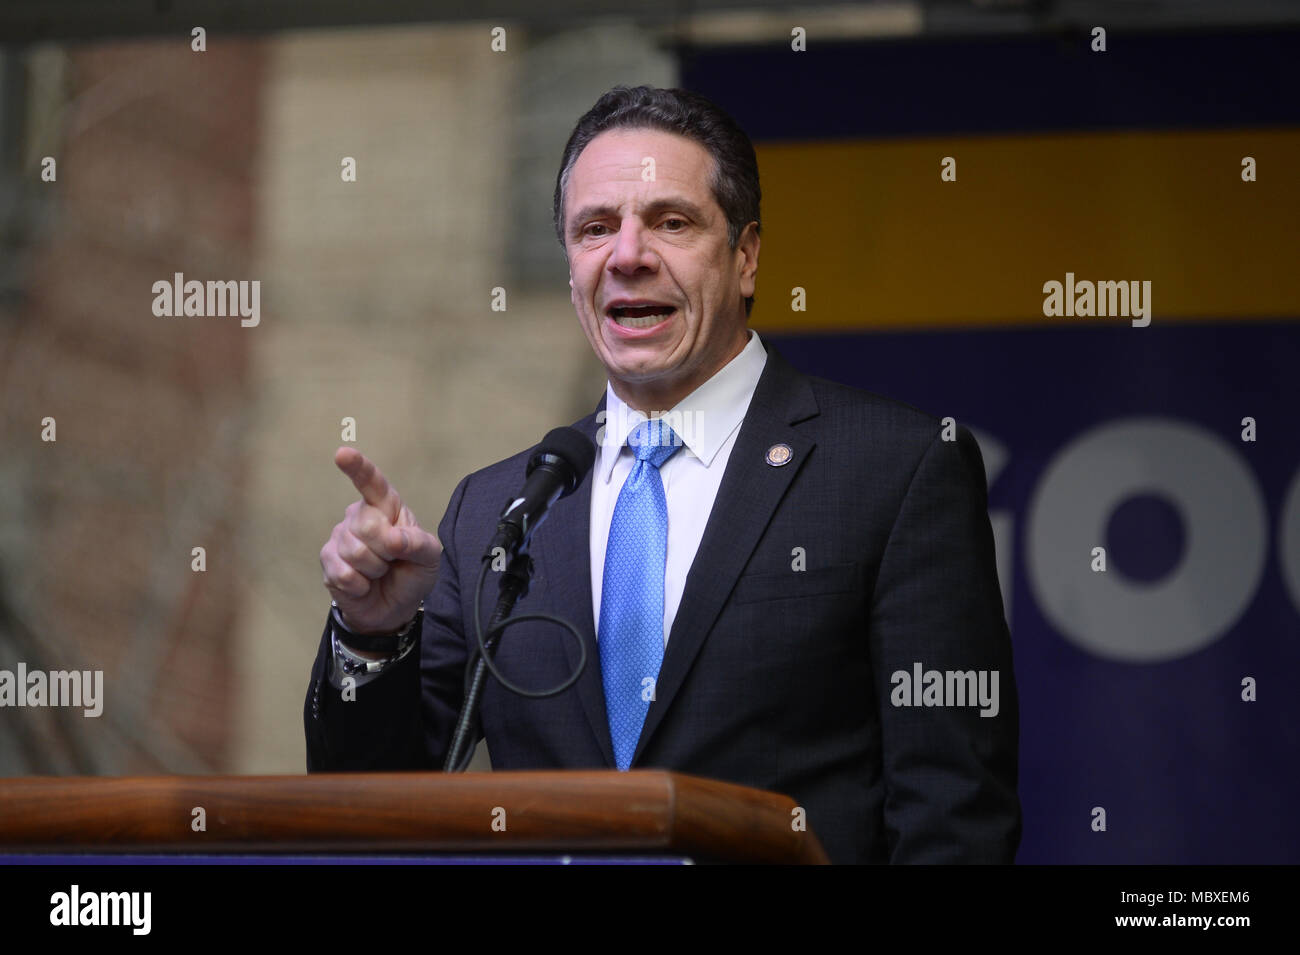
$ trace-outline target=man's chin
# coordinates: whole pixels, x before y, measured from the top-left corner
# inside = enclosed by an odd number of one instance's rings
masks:
[[[619,363],[608,369],[612,376],[631,385],[641,385],[665,379],[669,370],[656,364],[644,363]]]
[[[606,365],[606,371],[610,377],[630,387],[643,390],[649,387],[654,390],[670,387],[679,374],[675,366],[665,360],[663,355],[655,358],[642,361],[618,360]]]
[[[617,370],[626,377],[647,380],[658,377],[671,371],[672,362],[673,342],[659,341],[638,343],[632,342],[606,342],[607,366]]]

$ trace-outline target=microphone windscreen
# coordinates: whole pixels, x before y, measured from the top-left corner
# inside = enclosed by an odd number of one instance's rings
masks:
[[[536,447],[530,457],[528,471],[529,475],[543,456],[555,456],[566,462],[574,470],[574,479],[569,490],[579,485],[594,465],[596,450],[594,442],[581,432],[571,427],[561,427],[551,430]]]

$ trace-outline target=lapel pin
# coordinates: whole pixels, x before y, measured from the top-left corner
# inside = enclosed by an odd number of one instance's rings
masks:
[[[765,459],[768,464],[774,467],[779,467],[788,463],[792,458],[793,452],[790,446],[784,443],[780,443],[772,446],[767,450]]]

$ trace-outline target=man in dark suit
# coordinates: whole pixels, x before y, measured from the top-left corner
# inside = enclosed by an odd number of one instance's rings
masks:
[[[574,688],[550,698],[524,698],[489,680],[482,700],[481,727],[495,768],[666,768],[781,792],[795,798],[834,862],[1010,862],[1022,827],[1016,787],[1018,714],[1010,644],[997,580],[981,456],[969,432],[896,402],[797,372],[747,328],[759,260],[758,177],[752,146],[731,119],[701,97],[679,91],[616,88],[580,120],[565,150],[555,196],[557,232],[568,256],[575,312],[610,378],[605,397],[576,427],[599,444],[596,465],[572,494],[557,501],[531,541],[536,575],[515,613],[547,612],[572,621],[588,650],[588,665]],[[305,707],[309,770],[436,768],[442,764],[462,698],[479,562],[502,509],[522,484],[527,451],[463,478],[434,536],[421,528],[378,469],[352,448],[340,448],[335,461],[361,492],[322,550],[322,568],[336,604],[323,634]],[[553,623],[526,621],[506,630],[494,660],[509,678],[534,690],[562,683],[578,661],[572,637]]]

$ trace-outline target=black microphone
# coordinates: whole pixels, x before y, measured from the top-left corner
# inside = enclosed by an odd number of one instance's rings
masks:
[[[526,481],[520,493],[505,508],[499,519],[496,532],[484,555],[485,559],[492,559],[498,547],[503,549],[507,557],[513,557],[521,547],[525,547],[555,501],[576,489],[594,465],[596,451],[595,444],[585,435],[572,427],[560,427],[549,432],[533,451],[526,472]]]

